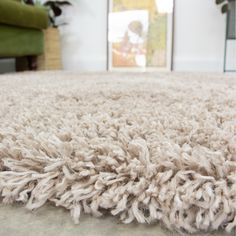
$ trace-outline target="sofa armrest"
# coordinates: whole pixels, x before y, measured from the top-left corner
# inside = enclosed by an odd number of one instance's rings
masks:
[[[45,29],[48,27],[49,21],[47,10],[45,8],[23,4],[19,2],[15,1],[4,0],[0,0],[0,23],[1,23],[14,26],[37,29]]]

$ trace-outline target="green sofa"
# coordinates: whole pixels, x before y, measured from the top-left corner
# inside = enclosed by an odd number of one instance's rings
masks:
[[[49,19],[46,9],[43,8],[25,4],[22,0],[0,0],[0,58],[14,58],[27,56],[29,63],[29,69],[36,69],[36,56],[41,54],[44,52],[43,37],[43,32],[42,30],[47,28]]]

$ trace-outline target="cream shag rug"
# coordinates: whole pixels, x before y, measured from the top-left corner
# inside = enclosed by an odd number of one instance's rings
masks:
[[[134,221],[145,223],[161,222],[170,229],[184,232],[210,231],[222,228],[229,232],[236,226],[236,77],[228,75],[202,74],[91,74],[51,73],[32,73],[0,76],[0,201],[7,203],[21,202],[30,210],[38,208],[48,202],[70,210],[75,223],[79,222],[80,215],[84,212],[98,217],[106,213],[119,217],[122,222],[127,223]]]

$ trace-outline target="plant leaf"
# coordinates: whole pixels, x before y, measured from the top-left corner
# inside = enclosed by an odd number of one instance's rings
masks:
[[[222,7],[221,12],[223,13],[227,13],[229,10],[229,4],[224,4]]]
[[[216,4],[221,4],[226,1],[224,0],[215,0]]]

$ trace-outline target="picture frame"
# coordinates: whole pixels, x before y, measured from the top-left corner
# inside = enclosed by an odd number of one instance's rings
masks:
[[[116,0],[108,0],[108,19],[107,42],[108,59],[107,68],[111,71],[139,71],[143,72],[148,71],[171,71],[173,68],[173,46],[174,14],[174,0],[145,0],[141,1],[127,0],[128,7],[122,6],[121,12],[116,5]],[[171,8],[166,12],[159,13],[157,10],[158,1],[164,3],[169,2]],[[151,5],[150,12],[145,6],[148,2],[150,3],[155,2],[155,5]],[[148,45],[151,39],[154,44],[153,46]],[[125,3],[126,0],[119,0],[119,4],[121,2]],[[158,24],[159,19],[165,23]],[[135,4],[132,10],[132,2]],[[156,31],[161,31],[159,35]],[[157,14],[153,16],[149,16],[152,14]],[[149,51],[153,52],[151,56]],[[152,36],[157,36],[156,39]],[[142,9],[142,3],[144,7]],[[147,13],[148,15],[148,21],[147,18]],[[139,3],[137,7],[137,2]],[[135,39],[137,43],[135,44]]]

